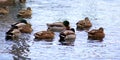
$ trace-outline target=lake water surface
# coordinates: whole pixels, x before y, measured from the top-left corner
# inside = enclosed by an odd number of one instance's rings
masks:
[[[120,15],[120,0],[77,0],[28,0],[25,6],[26,7],[31,7],[33,12],[32,17],[33,18],[29,19],[26,20],[32,24],[33,32],[30,34],[21,34],[24,35],[19,37],[21,38],[17,41],[6,41],[5,38],[5,32],[9,29],[11,24],[15,23],[17,21],[16,14],[16,12],[20,9],[15,9],[19,7],[13,6],[11,6],[10,13],[8,16],[0,17],[0,60],[14,60],[20,58],[18,59],[25,60],[83,60],[120,60],[120,36],[119,32],[120,28],[120,19],[119,21]],[[57,32],[55,32],[55,37],[52,42],[38,41],[34,41],[34,33],[39,31],[46,30],[47,28],[46,23],[50,23],[67,20],[70,21],[70,26],[74,28],[76,28],[76,23],[80,20],[84,19],[85,17],[89,17],[93,25],[91,29],[89,30],[101,27],[103,27],[106,35],[103,42],[92,42],[92,43],[87,40],[87,33],[84,31],[77,31],[76,29],[76,39],[74,45],[75,46],[65,46],[59,45],[59,41],[58,43],[59,38],[58,35],[60,34]]]

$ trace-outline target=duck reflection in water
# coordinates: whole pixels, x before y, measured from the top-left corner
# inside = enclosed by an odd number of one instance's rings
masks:
[[[12,53],[14,55],[13,58],[15,60],[32,60],[29,58],[27,58],[28,54],[30,50],[29,51],[29,46],[26,42],[25,39],[21,39],[16,41],[15,42],[15,43],[12,47],[12,49],[10,53]]]

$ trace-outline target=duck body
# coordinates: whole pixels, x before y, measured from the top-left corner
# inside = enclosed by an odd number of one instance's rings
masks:
[[[5,6],[14,5],[15,4],[15,0],[0,0],[0,6]]]
[[[74,31],[70,30],[65,30],[61,32],[59,36],[60,37],[59,42],[63,45],[74,45],[74,43],[76,36]]]
[[[63,21],[65,22],[56,22],[49,24],[47,24],[48,30],[55,32],[60,32],[64,30],[69,30],[70,29],[69,22],[67,21]]]
[[[56,23],[48,24],[47,23],[48,30],[52,31],[57,32],[63,31],[65,28],[65,26],[61,23],[63,22],[54,22]]]
[[[21,33],[31,33],[33,30],[31,26],[31,24],[30,24],[26,22],[27,23],[22,22],[18,22],[18,23],[12,25],[12,27],[17,26]]]
[[[89,29],[92,25],[92,24],[87,16],[84,20],[81,20],[76,23],[77,27],[77,29],[86,30],[84,29]]]
[[[42,31],[38,32],[34,34],[35,38],[36,39],[38,39],[43,40],[41,39],[52,40],[54,37],[54,32],[50,31]]]
[[[9,11],[8,7],[1,7],[0,10],[0,14],[2,15],[6,15],[10,12]]]
[[[30,18],[32,14],[32,11],[30,7],[29,7],[25,10],[20,10],[18,13],[17,17],[20,18],[20,17],[23,18]]]
[[[21,34],[20,30],[17,28],[19,27],[15,28],[11,28],[10,30],[7,31],[9,32],[6,32],[6,38],[4,39],[9,40],[13,40],[18,38]]]
[[[105,34],[102,27],[98,29],[94,29],[88,32],[88,39],[91,40],[97,40],[102,41],[105,36]]]

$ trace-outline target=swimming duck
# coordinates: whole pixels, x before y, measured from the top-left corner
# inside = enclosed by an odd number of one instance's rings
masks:
[[[60,32],[64,30],[69,30],[70,28],[69,23],[70,22],[66,20],[62,22],[56,22],[49,24],[50,23],[47,24],[48,30],[56,32]]]
[[[15,0],[0,0],[0,6],[7,6],[15,4]]]
[[[38,32],[34,34],[35,38],[35,39],[39,39],[42,40],[43,39],[48,40],[52,40],[54,37],[54,32],[50,31],[41,31],[39,32]]]
[[[19,22],[15,24],[11,25],[12,27],[17,26],[18,28],[21,32],[22,33],[31,33],[33,30],[30,23],[29,23],[25,20],[24,19]]]
[[[25,18],[31,18],[32,12],[31,8],[29,7],[25,10],[20,10],[18,13],[17,17],[20,18],[18,17]]]
[[[59,42],[63,45],[74,45],[74,43],[76,36],[74,28],[69,29],[71,30],[65,30],[60,33],[59,38],[60,36]]]
[[[8,40],[13,40],[17,38],[21,35],[21,33],[17,26],[12,27],[9,31],[8,29],[8,32],[6,32],[6,36],[5,39]]]
[[[0,10],[0,14],[5,15],[7,15],[9,12],[9,10],[7,6],[5,7],[1,7]]]
[[[102,41],[105,36],[104,30],[101,26],[99,29],[94,29],[88,32],[88,39],[91,40],[98,40]]]
[[[76,23],[77,27],[77,29],[84,30],[89,29],[92,25],[92,24],[87,16],[84,20],[81,20]]]

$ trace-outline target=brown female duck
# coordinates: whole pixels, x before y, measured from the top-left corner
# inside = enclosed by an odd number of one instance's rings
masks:
[[[83,30],[88,29],[92,26],[92,24],[87,16],[84,20],[81,20],[76,23],[77,27],[77,29]]]
[[[50,31],[42,31],[38,32],[34,34],[35,38],[36,39],[40,39],[40,40],[44,39],[48,41],[48,40],[52,40],[54,37],[54,32]]]
[[[105,36],[104,30],[101,26],[99,29],[94,29],[88,32],[88,39],[93,40],[98,40],[102,41]]]
[[[9,12],[9,10],[7,6],[5,7],[1,7],[0,10],[0,14],[3,15],[7,15]]]
[[[5,6],[14,5],[15,4],[15,0],[0,0],[0,6]]]
[[[20,10],[18,13],[17,17],[20,18],[18,17],[25,18],[31,18],[32,12],[31,8],[29,7],[25,10]]]

